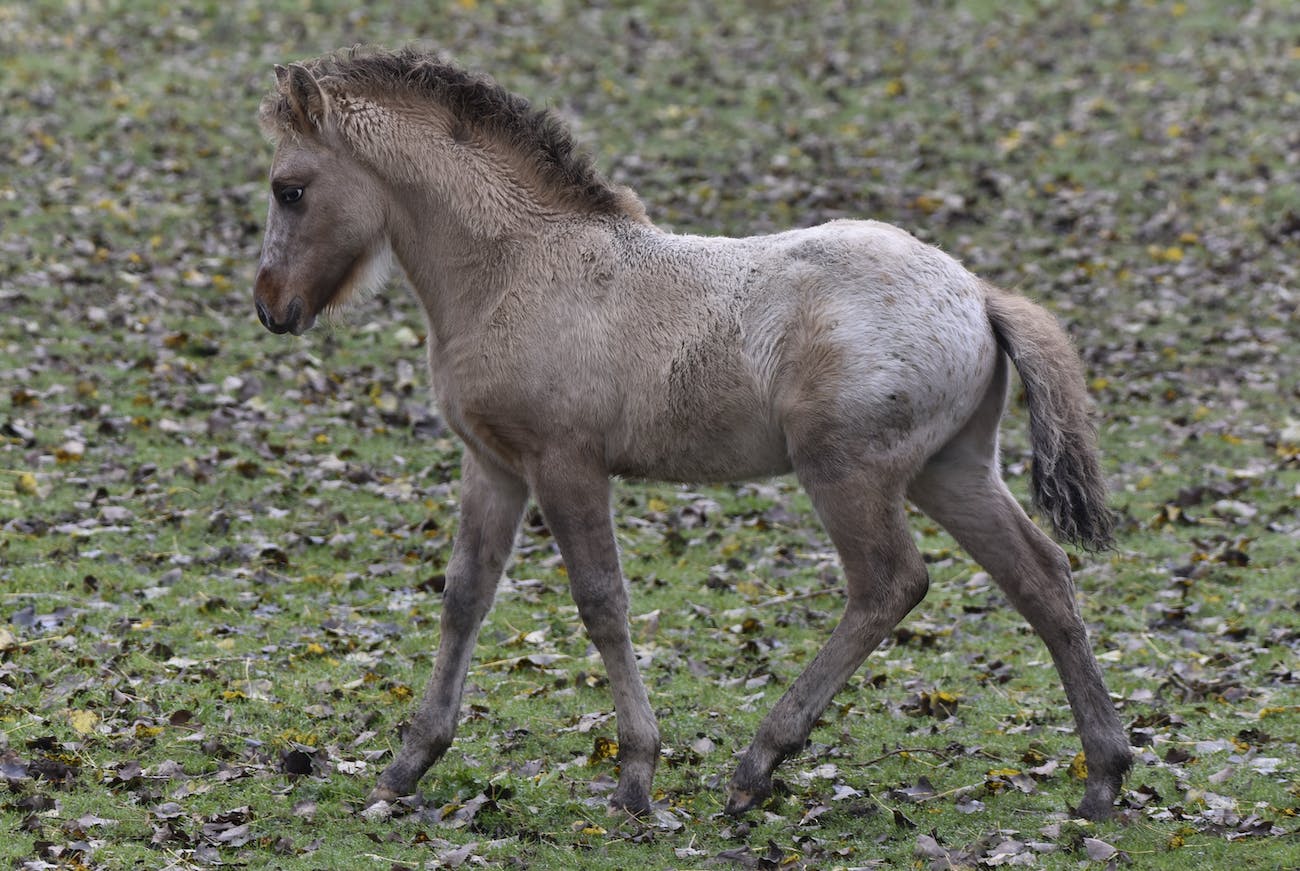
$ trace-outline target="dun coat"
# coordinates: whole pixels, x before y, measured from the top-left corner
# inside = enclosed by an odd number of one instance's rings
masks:
[[[556,119],[489,81],[419,52],[351,51],[277,69],[277,86],[262,105],[260,124],[276,146],[270,174],[271,202],[254,295],[257,315],[272,332],[302,334],[322,312],[382,285],[395,264],[405,273],[427,316],[431,382],[442,415],[463,441],[460,525],[449,561],[434,674],[398,752],[370,794],[371,803],[407,794],[452,741],[474,643],[514,542],[527,498],[535,497],[565,561],[578,611],[606,667],[617,715],[620,776],[611,804],[636,813],[647,810],[661,741],[637,667],[627,625],[628,601],[610,515],[610,476],[701,482],[796,473],[841,557],[846,583],[844,613],[825,646],[764,719],[730,782],[727,810],[739,814],[765,801],[778,762],[802,748],[821,713],[867,656],[928,591],[927,570],[904,519],[907,498],[945,527],[991,575],[1043,639],[1059,671],[1086,754],[1088,777],[1080,814],[1107,817],[1132,756],[1080,618],[1067,557],[1026,515],[999,477],[998,431],[1013,363],[1027,391],[1034,456],[1032,486],[1037,506],[1061,537],[1091,548],[1106,546],[1112,531],[1081,364],[1063,331],[1043,308],[977,279],[946,254],[891,225],[848,220],[769,236],[732,239],[667,234],[653,225],[633,192],[604,181]]]

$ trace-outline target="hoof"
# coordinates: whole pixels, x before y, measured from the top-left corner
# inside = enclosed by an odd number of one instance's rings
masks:
[[[381,802],[394,803],[400,796],[397,792],[385,787],[377,785],[368,795],[363,806],[363,809],[369,808]]]
[[[650,813],[650,802],[648,792],[644,790],[619,788],[610,797],[608,807],[611,814],[621,815],[625,814],[637,817],[644,817]]]
[[[772,790],[770,782],[746,789],[734,784],[730,787],[725,813],[734,817],[738,817],[760,806],[770,797]]]
[[[1099,794],[1095,795],[1086,793],[1076,812],[1078,816],[1095,822],[1099,822],[1109,819],[1114,813],[1114,795],[1107,791],[1105,795]]]
[[[751,750],[742,760],[731,780],[728,789],[728,798],[725,811],[729,815],[738,816],[759,807],[773,794],[773,784],[770,767],[765,767],[754,761]]]
[[[417,794],[419,781],[429,766],[413,764],[408,761],[410,757],[404,757],[399,754],[399,758],[395,759],[378,777],[374,787],[366,799],[366,808],[382,801],[393,802],[403,797]]]
[[[1095,776],[1090,776],[1085,787],[1084,797],[1077,810],[1077,815],[1092,821],[1102,821],[1110,818],[1115,813],[1115,801],[1121,792],[1125,773],[1131,764],[1129,756],[1126,752],[1121,758],[1122,765],[1113,766],[1110,774],[1100,773]]]

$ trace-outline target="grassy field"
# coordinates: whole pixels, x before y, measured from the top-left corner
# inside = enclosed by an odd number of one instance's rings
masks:
[[[991,865],[1300,868],[1300,327],[1300,7],[1288,2],[906,3],[579,2],[394,4],[380,13],[333,0],[181,3],[0,1],[0,778],[0,863],[11,868],[940,868]],[[839,696],[763,811],[738,822],[721,814],[726,779],[760,718],[826,638],[841,608],[837,562],[800,492],[789,479],[700,490],[620,482],[617,529],[633,594],[634,638],[665,741],[650,819],[607,816],[615,729],[607,683],[567,596],[564,571],[539,515],[531,514],[477,652],[458,742],[422,783],[424,800],[379,817],[358,812],[430,670],[440,604],[437,590],[455,526],[458,447],[428,400],[420,312],[400,285],[300,340],[260,328],[250,305],[270,154],[254,123],[273,65],[360,42],[397,46],[415,40],[561,113],[613,179],[634,186],[666,228],[737,236],[859,215],[897,223],[1053,309],[1075,338],[1089,366],[1122,533],[1113,553],[1076,556],[1083,609],[1138,758],[1114,821],[1093,826],[1070,816],[1082,793],[1078,740],[1044,647],[976,566],[922,515],[913,522],[933,578],[930,595]],[[1005,474],[1023,497],[1029,456],[1019,401],[1004,427]]]

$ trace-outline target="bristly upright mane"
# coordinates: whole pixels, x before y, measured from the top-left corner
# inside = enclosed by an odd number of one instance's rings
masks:
[[[591,155],[577,145],[564,123],[549,110],[535,108],[524,98],[505,89],[489,77],[462,69],[434,55],[409,47],[395,52],[356,47],[302,63],[317,79],[330,81],[330,90],[376,94],[399,92],[427,99],[444,108],[461,126],[482,132],[531,160],[542,178],[591,213],[627,216],[647,221],[641,201],[630,189],[610,183],[595,167]],[[261,112],[264,127],[286,129],[292,113],[285,96],[274,92],[264,101]]]

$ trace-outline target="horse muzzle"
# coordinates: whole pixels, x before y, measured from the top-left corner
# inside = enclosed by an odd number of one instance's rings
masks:
[[[299,336],[313,325],[315,318],[313,314],[306,313],[306,306],[301,296],[294,296],[285,307],[267,302],[268,298],[274,298],[280,296],[267,287],[273,281],[260,270],[255,283],[254,296],[255,308],[260,321],[265,328],[276,334],[290,333]]]
[[[303,319],[302,314],[303,306],[301,298],[296,297],[290,303],[286,310],[282,319],[276,319],[266,304],[260,301],[255,302],[257,314],[262,325],[270,331],[277,334],[291,333],[295,335],[301,335],[310,325],[310,319]]]

